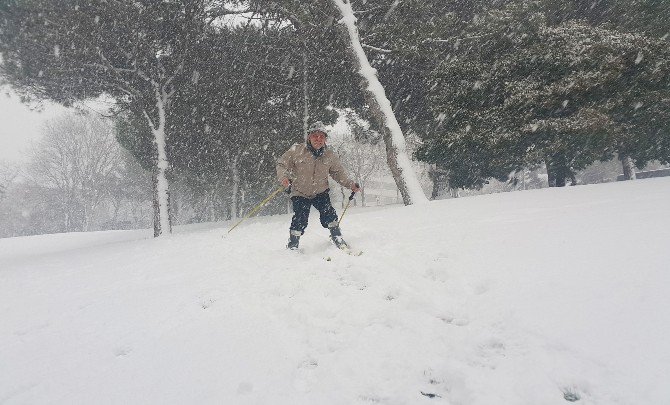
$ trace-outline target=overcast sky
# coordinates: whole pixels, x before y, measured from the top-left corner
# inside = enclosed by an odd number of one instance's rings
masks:
[[[68,110],[60,106],[49,104],[45,104],[42,112],[32,111],[29,106],[23,105],[15,94],[6,95],[8,91],[5,87],[0,94],[0,160],[16,161],[20,161],[24,159],[22,152],[26,150],[32,141],[39,139],[42,124],[47,120],[67,111]]]
[[[31,110],[30,106],[25,105],[20,102],[18,97],[7,88],[2,88],[0,92],[0,160],[11,161],[22,161],[26,159],[24,153],[31,143],[40,138],[43,124],[47,121],[58,116],[74,111],[56,104],[44,102],[40,111]],[[78,103],[80,107],[87,111],[105,114],[112,105],[111,100],[102,97],[97,99]]]

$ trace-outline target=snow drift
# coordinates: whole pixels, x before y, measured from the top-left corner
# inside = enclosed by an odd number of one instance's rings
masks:
[[[0,240],[0,403],[88,404],[92,403],[361,404],[650,404],[670,403],[670,309],[669,234],[670,179],[651,179],[632,182],[499,194],[432,202],[418,206],[350,210],[342,224],[345,238],[365,255],[351,258],[332,247],[314,215],[302,241],[303,255],[285,251],[289,216],[255,218],[223,238],[230,224],[183,227],[167,238],[152,239],[150,230],[48,235]]]

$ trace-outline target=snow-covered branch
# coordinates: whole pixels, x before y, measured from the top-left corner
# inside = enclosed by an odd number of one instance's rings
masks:
[[[362,43],[361,46],[367,49],[373,50],[373,51],[381,53],[392,53],[396,51],[380,48],[365,44]]]
[[[385,20],[387,20],[390,16],[392,14],[402,1],[403,0],[394,0],[394,1],[391,5],[386,13],[383,18]]]
[[[117,73],[135,73],[138,71],[134,68],[132,69],[115,67],[110,65],[104,65],[97,63],[86,63],[82,66],[96,68]]]

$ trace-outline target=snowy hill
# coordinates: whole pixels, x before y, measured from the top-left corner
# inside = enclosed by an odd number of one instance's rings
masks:
[[[0,404],[544,404],[670,404],[670,245],[670,178],[567,188],[529,191],[432,202],[424,206],[352,210],[342,222],[344,236],[365,254],[354,258],[333,249],[314,215],[302,241],[303,255],[285,251],[289,216],[254,219],[223,238],[230,223],[178,229],[173,236],[156,240],[146,231],[123,231],[0,239]]]

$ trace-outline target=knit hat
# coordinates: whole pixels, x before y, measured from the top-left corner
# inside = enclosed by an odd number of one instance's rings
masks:
[[[321,121],[317,121],[310,125],[305,137],[306,141],[309,137],[309,135],[315,132],[320,132],[324,133],[327,138],[328,134],[325,126]]]

